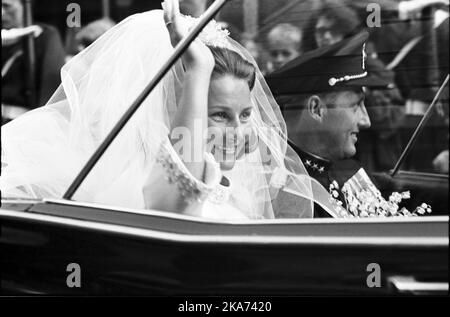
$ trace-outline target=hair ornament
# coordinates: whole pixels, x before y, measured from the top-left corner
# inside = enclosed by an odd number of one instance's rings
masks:
[[[221,23],[219,23],[213,19],[207,24],[201,32],[198,37],[205,45],[221,48],[233,49],[228,39],[230,32],[226,29],[223,28]],[[186,22],[189,26],[189,30],[196,24],[199,18],[195,18],[191,16],[184,16]]]

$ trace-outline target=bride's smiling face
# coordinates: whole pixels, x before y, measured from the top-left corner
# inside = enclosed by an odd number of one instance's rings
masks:
[[[245,79],[238,79],[230,75],[226,75],[211,80],[210,85],[208,99],[208,126],[210,134],[208,141],[211,152],[219,163],[222,170],[229,170],[233,168],[236,160],[244,150],[248,132],[251,128],[250,120],[252,113],[252,107],[249,84]]]

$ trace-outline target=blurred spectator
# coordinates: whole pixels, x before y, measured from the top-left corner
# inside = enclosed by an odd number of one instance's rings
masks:
[[[299,56],[301,51],[300,48],[302,40],[302,31],[297,27],[288,23],[280,23],[270,30],[267,36],[267,42],[269,57],[268,72],[281,68],[280,67]]]
[[[332,1],[328,2],[325,2],[321,9],[311,17],[304,30],[304,39],[302,43],[302,50],[305,52],[328,45],[331,45],[355,34],[361,29],[361,22],[356,12],[339,1]]]
[[[107,18],[103,18],[90,23],[84,27],[76,34],[75,38],[78,44],[77,47],[79,53],[81,51],[90,45],[98,39],[98,38],[115,25],[115,22]]]
[[[44,105],[60,84],[60,69],[64,63],[65,54],[60,36],[56,28],[45,24],[24,28],[24,8],[21,0],[2,0],[2,36],[8,34],[9,41],[2,40],[2,124],[28,110]],[[28,80],[31,72],[28,60],[30,53],[34,53],[34,66],[35,78]],[[29,34],[33,34],[34,44],[34,52],[30,52],[26,43]]]

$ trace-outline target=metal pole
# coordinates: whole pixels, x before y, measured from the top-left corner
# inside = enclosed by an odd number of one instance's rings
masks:
[[[440,87],[432,102],[421,120],[418,125],[407,145],[405,149],[401,155],[392,172],[391,173],[391,177],[394,177],[410,151],[416,141],[418,136],[431,116],[439,98],[443,90],[447,84],[449,80],[449,76],[448,73],[443,83]]]
[[[32,108],[36,107],[36,67],[35,52],[34,33],[32,33],[26,37],[26,48],[27,66],[28,72],[26,80],[27,89],[26,90],[28,107]],[[25,27],[29,26],[33,24],[32,17],[32,7],[31,0],[24,0],[24,25]]]
[[[227,0],[216,0],[207,10],[194,28],[189,32],[187,36],[178,43],[173,53],[142,92],[136,99],[119,120],[82,169],[63,196],[63,199],[67,199],[70,200],[83,181],[107,149],[112,142],[132,116],[138,109],[146,98],[155,87],[181,56],[191,43],[206,25],[223,6]]]
[[[102,0],[102,14],[103,18],[109,19],[111,15],[110,8],[110,0]]]

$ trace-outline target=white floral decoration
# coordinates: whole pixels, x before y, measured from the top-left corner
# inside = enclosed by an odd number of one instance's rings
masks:
[[[229,41],[229,36],[230,34],[228,30],[223,28],[222,25],[213,19],[205,26],[201,32],[198,37],[203,43],[209,46],[217,47],[222,48],[233,49]],[[198,22],[199,18],[195,18],[191,16],[184,16],[186,22],[189,26],[189,29],[193,28]]]
[[[339,216],[343,218],[389,217],[406,217],[423,215],[432,212],[431,206],[425,203],[415,208],[412,212],[403,207],[399,210],[399,206],[403,199],[410,199],[410,192],[406,191],[401,193],[393,192],[387,201],[382,197],[381,193],[370,180],[364,171],[360,170],[352,179],[352,181],[345,183],[341,191],[344,197],[347,207],[343,207],[343,202],[339,200],[339,186],[335,180],[329,186],[330,196],[330,200]],[[360,183],[364,183],[364,187],[359,187]],[[360,179],[355,181],[359,177]]]

